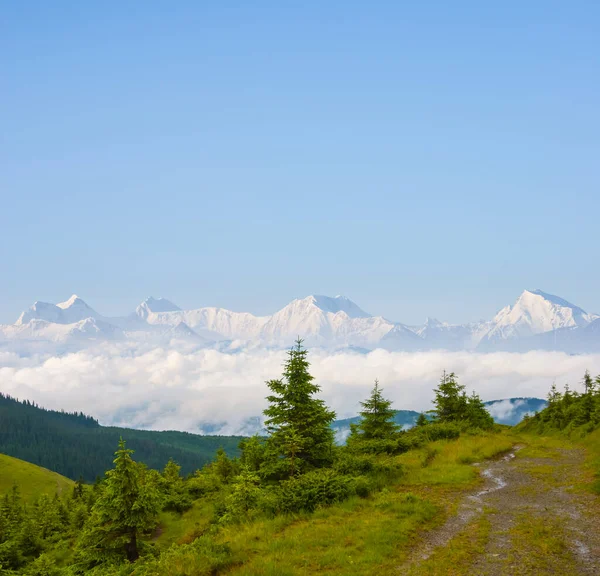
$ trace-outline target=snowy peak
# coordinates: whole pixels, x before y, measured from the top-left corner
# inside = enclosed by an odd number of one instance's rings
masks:
[[[80,298],[74,293],[69,299],[63,302],[56,304],[56,306],[64,310],[74,307],[84,307],[89,308],[87,304]]]
[[[170,301],[161,297],[157,298],[151,297],[147,297],[136,309],[135,313],[140,319],[146,320],[150,314],[155,313],[179,311],[182,310]]]
[[[72,324],[88,318],[98,318],[97,313],[81,299],[74,294],[67,301],[56,304],[41,302],[36,302],[27,310],[23,312],[17,320],[16,325],[22,325],[26,324],[32,320],[41,320],[58,324]]]
[[[594,319],[593,315],[588,314],[582,309],[559,297],[538,290],[526,290],[519,296],[514,305],[505,307],[495,316],[490,329],[482,340],[482,348],[487,348],[489,344],[495,342],[522,339],[557,330],[568,328],[576,329],[585,327]]]
[[[366,318],[372,316],[364,311],[350,299],[344,296],[338,295],[334,297],[330,297],[322,295],[312,295],[298,302],[306,302],[309,305],[315,306],[324,312],[335,314],[339,312],[344,312],[351,318]]]
[[[561,328],[587,325],[590,320],[588,315],[585,311],[561,298],[538,290],[531,291],[525,290],[519,297],[513,306],[505,308],[496,315],[494,321],[498,327],[513,327],[518,328],[521,335],[529,334],[537,334]]]

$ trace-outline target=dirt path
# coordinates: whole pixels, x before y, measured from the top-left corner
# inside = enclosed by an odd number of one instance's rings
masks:
[[[415,573],[431,573],[426,570],[427,565],[435,562],[435,555],[445,548],[455,545],[455,540],[473,523],[485,524],[485,540],[482,548],[473,554],[468,566],[457,567],[457,574],[484,576],[530,575],[600,575],[600,499],[582,490],[577,486],[583,473],[584,453],[577,449],[562,450],[538,448],[534,450],[517,446],[514,451],[495,461],[478,464],[485,484],[476,491],[466,496],[459,506],[458,513],[439,528],[430,532],[405,566],[399,570]]]

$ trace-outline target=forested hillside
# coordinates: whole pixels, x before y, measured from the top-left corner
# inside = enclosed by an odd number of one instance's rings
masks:
[[[180,465],[184,474],[193,472],[211,460],[218,448],[223,447],[230,456],[237,456],[240,437],[214,436],[203,436],[175,431],[159,432],[100,426],[96,420],[83,414],[69,413],[46,410],[26,401],[20,402],[10,397],[0,394],[0,452],[38,465],[73,479],[78,479],[81,475],[87,482],[92,482],[112,465],[112,452],[121,437],[127,440],[129,446],[136,451],[136,455],[150,468],[162,470],[170,458],[175,459]]]

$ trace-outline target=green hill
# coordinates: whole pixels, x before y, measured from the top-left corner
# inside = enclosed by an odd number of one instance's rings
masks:
[[[13,457],[2,454],[0,454],[0,496],[10,491],[14,485],[17,485],[24,500],[31,500],[42,494],[54,495],[56,493],[60,494],[65,490],[70,489],[75,482],[57,473]]]
[[[174,431],[161,432],[102,426],[92,417],[79,413],[68,413],[44,409],[27,401],[22,402],[0,393],[0,452],[49,469],[72,479],[82,476],[87,482],[92,482],[112,466],[113,452],[121,437],[126,440],[129,447],[135,450],[136,456],[150,468],[162,469],[171,457],[181,465],[183,474],[190,474],[214,458],[216,450],[222,446],[231,457],[237,455],[239,441],[243,438],[232,436],[206,436]]]

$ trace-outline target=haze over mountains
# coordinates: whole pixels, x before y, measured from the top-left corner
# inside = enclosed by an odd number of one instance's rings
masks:
[[[336,349],[351,348],[370,350],[381,348],[392,351],[449,350],[498,351],[558,350],[570,353],[600,352],[600,315],[589,313],[561,298],[538,290],[525,290],[512,305],[502,308],[494,318],[488,321],[452,325],[430,318],[421,326],[411,326],[367,313],[345,296],[330,297],[317,295],[295,300],[269,317],[211,307],[183,310],[167,299],[149,297],[126,317],[104,317],[75,295],[59,304],[37,302],[21,314],[14,325],[0,325],[0,344],[48,342],[86,346],[99,341],[121,340],[166,342],[187,341],[199,346],[242,347],[246,345],[272,347],[289,346],[298,335],[304,338],[308,346]]]

